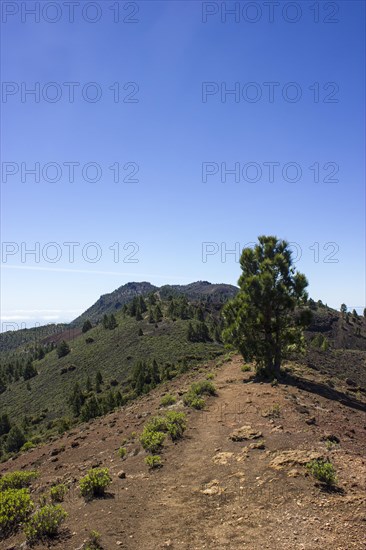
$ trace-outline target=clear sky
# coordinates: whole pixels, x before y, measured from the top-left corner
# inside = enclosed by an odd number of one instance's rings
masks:
[[[322,2],[204,2],[196,1],[80,2],[2,2],[2,184],[2,319],[30,327],[36,323],[70,321],[104,294],[127,282],[147,280],[155,284],[184,284],[198,279],[236,284],[240,271],[237,251],[263,234],[274,234],[293,243],[297,268],[308,276],[310,295],[338,309],[342,302],[362,310],[365,304],[365,193],[364,189],[365,115],[365,3],[360,1]]]

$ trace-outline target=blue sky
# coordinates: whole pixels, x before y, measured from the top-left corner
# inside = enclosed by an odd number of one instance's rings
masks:
[[[78,3],[72,23],[63,1],[43,12],[44,2],[3,2],[2,25],[2,259],[2,321],[34,326],[36,322],[71,321],[101,295],[129,281],[149,281],[155,284],[182,284],[198,279],[235,284],[240,274],[237,255],[226,252],[255,241],[259,234],[274,234],[291,242],[299,258],[295,265],[308,276],[310,295],[338,308],[342,302],[362,310],[365,303],[365,255],[364,126],[365,3],[361,2],[297,2],[289,10],[285,1],[275,7],[272,23],[265,2],[240,2],[237,16],[223,13],[223,7],[232,8],[235,2],[119,2],[120,21],[114,22],[116,2],[107,1]],[[27,171],[39,163],[39,182]],[[39,22],[23,9],[39,9]],[[39,87],[39,98],[24,92]],[[73,162],[74,178],[69,177]]]

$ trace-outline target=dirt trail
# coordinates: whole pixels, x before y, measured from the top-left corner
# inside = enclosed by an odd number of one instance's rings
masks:
[[[38,493],[56,479],[70,484],[73,490],[63,504],[69,514],[64,539],[53,541],[52,546],[58,550],[79,550],[90,529],[96,529],[101,533],[104,550],[154,550],[166,548],[183,550],[216,549],[336,550],[365,549],[366,503],[364,488],[365,472],[365,417],[363,412],[317,394],[308,392],[289,384],[274,386],[250,382],[251,373],[241,373],[241,359],[237,357],[220,367],[208,366],[200,372],[188,373],[121,410],[83,426],[49,445],[37,449],[3,465],[2,470],[38,467],[41,475],[34,490]],[[208,372],[215,372],[214,382],[218,395],[208,399],[205,411],[186,410],[189,424],[184,438],[175,444],[168,444],[162,454],[164,467],[150,473],[144,463],[145,454],[133,432],[140,433],[146,420],[158,411],[162,394],[167,391],[180,396],[193,381],[205,378]],[[109,496],[86,504],[78,493],[77,482],[87,469],[97,465],[110,468],[113,478]],[[304,462],[309,459],[311,452],[330,458],[335,465],[342,492],[328,492],[321,490],[305,472]],[[234,441],[228,436],[243,425],[249,426],[253,439]],[[116,456],[116,450],[127,435],[128,457],[122,462]],[[19,534],[0,547],[17,549],[24,537]],[[337,436],[339,444],[325,444],[325,434]],[[320,377],[319,373],[306,372],[307,379]],[[127,473],[124,479],[117,477],[121,468]],[[275,458],[278,466],[270,464]]]
[[[220,370],[215,380],[219,397],[212,398],[206,412],[193,414],[185,441],[178,444],[166,454],[166,460],[170,465],[168,473],[159,472],[152,478],[141,518],[137,520],[134,538],[124,547],[134,549],[179,548],[183,549],[248,548],[314,549],[319,548],[364,548],[362,541],[354,532],[356,516],[351,512],[357,508],[359,516],[362,509],[361,495],[345,496],[323,493],[302,475],[303,468],[296,469],[288,467],[283,473],[268,466],[274,451],[293,449],[311,450],[317,447],[312,435],[313,429],[300,418],[302,433],[293,412],[287,416],[286,391],[263,384],[243,384],[243,377],[239,369],[241,363],[239,358]],[[230,441],[229,435],[235,429],[247,424],[264,435],[260,438],[239,442]],[[344,511],[352,519],[348,523],[339,518]],[[264,449],[248,447],[264,441]],[[324,444],[318,446],[324,454]]]

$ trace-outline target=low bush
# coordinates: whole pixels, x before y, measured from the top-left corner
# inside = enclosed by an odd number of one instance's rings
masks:
[[[45,538],[57,536],[61,524],[66,519],[67,515],[66,511],[59,505],[45,505],[35,512],[31,518],[27,522],[24,526],[24,532],[28,542],[32,543]]]
[[[122,459],[125,458],[125,457],[127,453],[127,449],[125,447],[121,446],[118,450],[117,452],[119,457]]]
[[[35,471],[15,471],[3,475],[0,479],[0,491],[3,491],[7,489],[21,489],[29,486],[33,480],[38,477],[38,473]]]
[[[197,383],[193,383],[190,390],[198,396],[205,395],[212,395],[212,396],[216,395],[216,389],[212,382],[208,381],[209,380],[205,380]]]
[[[165,439],[165,433],[159,431],[155,431],[148,426],[145,426],[140,438],[140,441],[144,449],[149,452],[153,453],[161,448]]]
[[[316,459],[311,461],[306,465],[308,469],[315,478],[321,482],[326,484],[327,486],[331,486],[335,485],[337,480],[335,471],[334,467],[332,463],[323,459]]]
[[[202,398],[191,392],[189,392],[183,396],[183,401],[185,405],[193,408],[199,410],[203,409],[205,405],[205,400]]]
[[[243,372],[247,372],[251,371],[251,366],[247,364],[245,364],[241,366],[241,371]]]
[[[161,448],[165,439],[167,432],[173,441],[181,438],[186,428],[186,416],[183,412],[169,411],[163,416],[158,416],[154,417],[146,424],[140,437],[140,441],[144,449],[152,453],[154,453]]]
[[[23,452],[27,451],[36,447],[36,446],[32,441],[28,441],[21,447],[20,451]]]
[[[166,430],[170,436],[173,441],[181,438],[186,428],[186,415],[181,412],[172,411],[168,411],[165,416],[166,426]]]
[[[205,380],[200,382],[192,384],[190,389],[183,397],[183,401],[185,405],[196,409],[200,410],[204,408],[205,402],[201,395],[216,395],[216,391],[215,386],[209,380]]]
[[[50,496],[52,503],[58,503],[63,502],[64,498],[68,491],[68,489],[66,485],[62,484],[57,484],[59,485],[54,485],[50,490]]]
[[[160,406],[165,407],[172,405],[176,403],[176,399],[173,395],[169,394],[167,394],[161,398]]]
[[[24,522],[29,516],[33,509],[34,504],[31,500],[30,494],[28,489],[22,488],[24,489],[8,489],[0,491],[0,540],[2,536],[6,536],[17,530],[22,522]]]
[[[158,455],[150,455],[145,458],[145,462],[149,467],[151,469],[155,469],[161,467],[162,465],[161,457]]]
[[[84,549],[82,550],[102,550],[101,541],[101,534],[94,530],[92,530],[89,535],[89,538],[82,548]]]
[[[96,497],[104,496],[106,488],[109,486],[112,480],[108,468],[96,468],[88,471],[88,473],[79,481],[79,485],[82,496],[89,500]]]

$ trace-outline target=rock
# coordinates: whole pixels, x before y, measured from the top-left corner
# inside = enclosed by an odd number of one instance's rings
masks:
[[[260,442],[251,443],[249,446],[250,449],[258,449],[262,450],[265,449],[265,445],[264,441],[258,441]]]
[[[347,377],[345,381],[347,385],[355,387],[353,386],[357,386],[357,383],[352,379],[348,378]]]
[[[249,424],[235,430],[230,434],[229,438],[236,442],[238,442],[251,439],[256,439],[260,437],[262,437],[262,433],[253,429]]]
[[[117,475],[119,477],[117,478],[124,479],[126,478],[126,473],[122,470],[120,471],[119,471]]]
[[[232,459],[232,457],[234,453],[230,452],[218,452],[213,458],[213,462],[217,464],[226,465],[228,462],[231,457]]]
[[[317,424],[316,423],[316,418],[314,417],[309,417],[311,418],[308,418],[304,421],[309,425]]]
[[[200,492],[202,493],[209,496],[219,495],[223,493],[224,489],[219,486],[219,481],[215,479],[205,485],[207,486]]]
[[[322,454],[318,452],[314,451],[298,450],[292,450],[290,451],[283,451],[272,460],[269,465],[273,468],[279,470],[288,466],[304,465],[312,460],[316,459],[323,458]]]
[[[79,446],[79,442],[75,441],[74,440],[71,444],[71,447],[74,448],[78,447]]]

